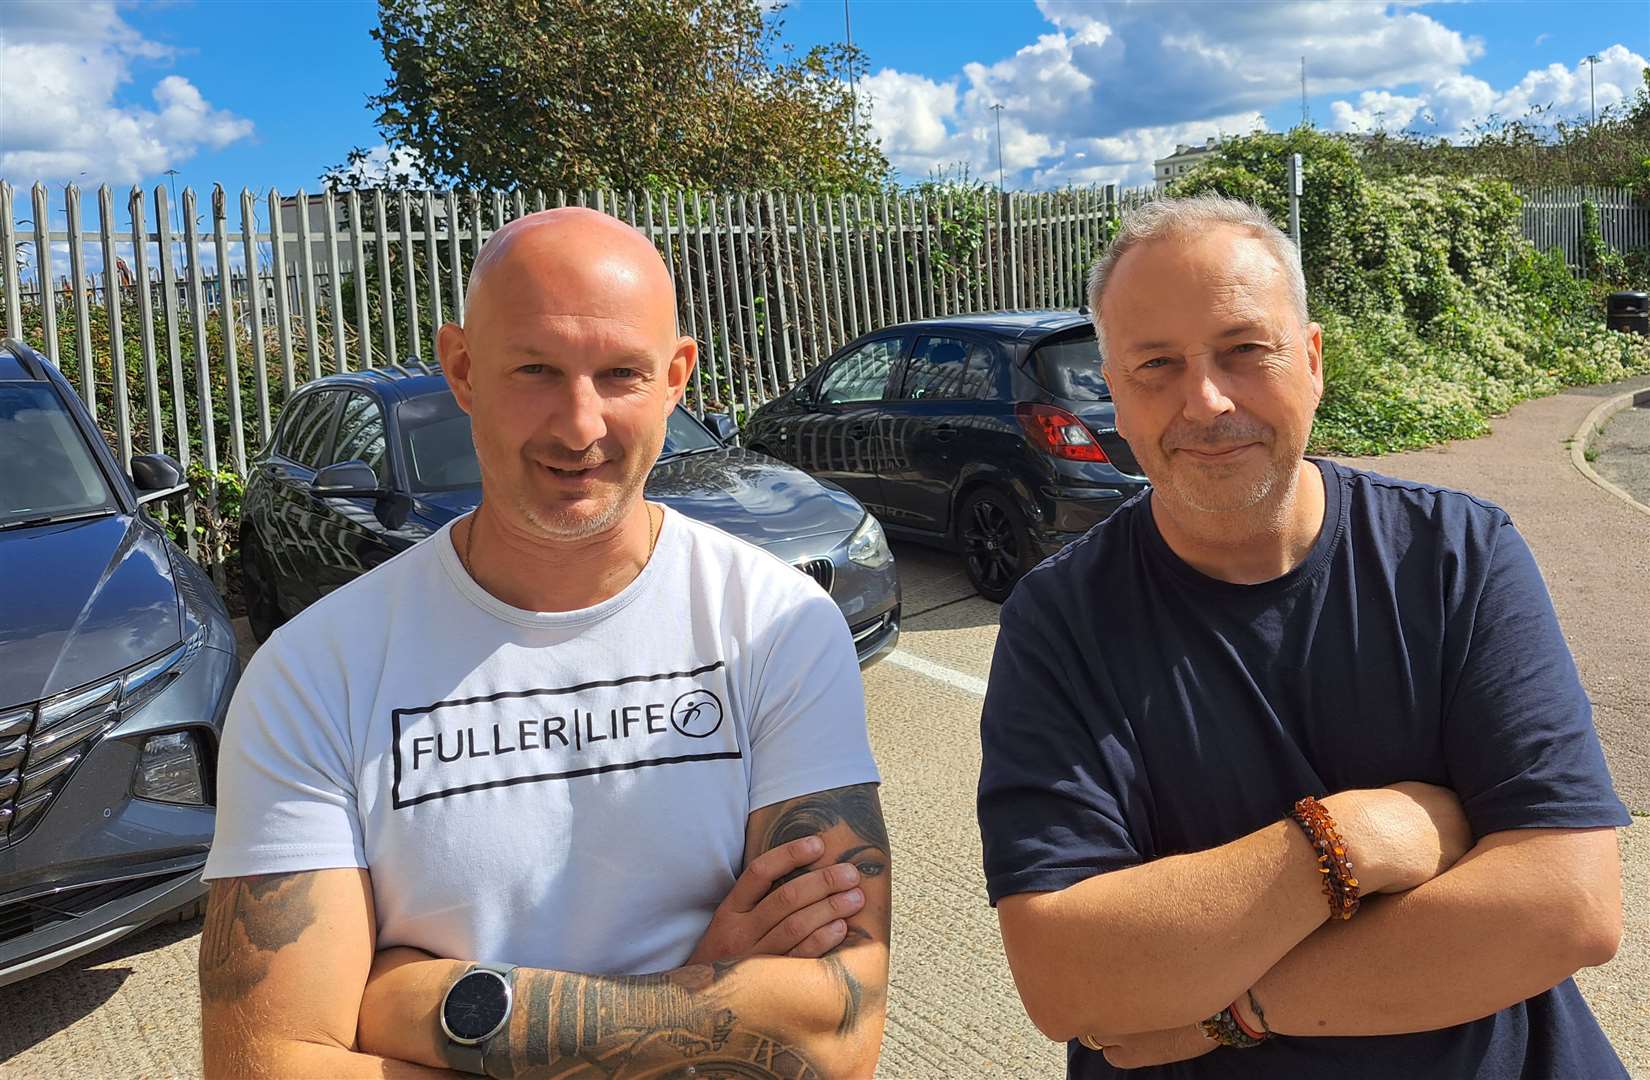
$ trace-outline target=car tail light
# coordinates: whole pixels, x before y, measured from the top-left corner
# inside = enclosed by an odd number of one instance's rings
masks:
[[[1107,457],[1093,434],[1079,418],[1064,409],[1044,404],[1021,403],[1015,406],[1015,416],[1033,444],[1038,450],[1056,457],[1079,461],[1108,462]]]

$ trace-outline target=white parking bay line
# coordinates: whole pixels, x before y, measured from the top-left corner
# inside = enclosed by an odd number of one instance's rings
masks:
[[[938,664],[900,649],[896,649],[885,658],[887,662],[949,685],[965,692],[983,698],[987,687],[986,680]]]

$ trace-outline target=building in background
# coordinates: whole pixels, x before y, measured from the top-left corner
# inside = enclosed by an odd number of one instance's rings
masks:
[[[1222,140],[1216,137],[1209,137],[1202,146],[1177,144],[1174,153],[1154,161],[1154,179],[1155,187],[1160,190],[1171,181],[1188,172],[1204,158],[1218,149]]]

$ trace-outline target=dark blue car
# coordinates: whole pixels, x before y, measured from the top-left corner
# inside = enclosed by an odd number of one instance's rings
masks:
[[[126,476],[74,391],[52,364],[27,346],[8,339],[0,347],[0,987],[57,966],[172,913],[194,911],[206,891],[199,877],[213,833],[215,756],[221,724],[241,668],[230,620],[210,581],[146,514],[144,504],[183,490],[178,463],[160,454],[135,457]]]
[[[252,631],[259,639],[327,593],[418,542],[477,505],[482,493],[468,415],[459,407],[437,366],[416,363],[327,376],[301,387],[286,405],[269,445],[252,465],[243,501],[241,525],[242,580]],[[851,494],[763,456],[733,446],[680,407],[669,418],[663,451],[646,484],[647,497],[762,547],[810,576],[835,599],[849,626],[863,668],[893,650],[899,635],[900,591],[894,561],[879,524]],[[732,434],[727,417],[714,418]]]
[[[970,580],[981,595],[1000,602],[1037,561],[1078,537],[1148,485],[1126,442],[1117,432],[1113,405],[1100,372],[1094,327],[1084,312],[1020,311],[949,316],[892,326],[869,333],[839,349],[797,386],[755,412],[745,431],[745,444],[851,491],[884,523],[890,535],[962,551]]]

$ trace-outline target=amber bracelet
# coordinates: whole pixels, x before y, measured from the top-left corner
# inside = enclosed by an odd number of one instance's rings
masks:
[[[1240,1022],[1236,1019],[1234,1008],[1228,1007],[1211,1017],[1199,1022],[1199,1026],[1205,1035],[1224,1046],[1239,1048],[1251,1048],[1259,1045],[1264,1039],[1251,1036]]]
[[[1329,902],[1331,918],[1350,919],[1359,907],[1359,882],[1352,872],[1353,864],[1347,856],[1344,842],[1336,830],[1333,820],[1316,798],[1307,795],[1296,803],[1290,816],[1303,830],[1316,851],[1319,872],[1324,875],[1323,890]]]

